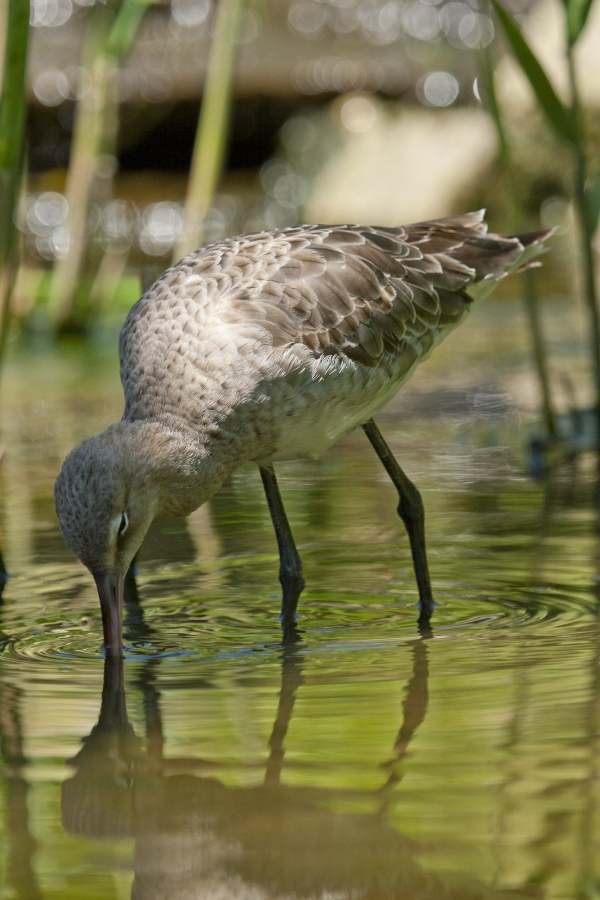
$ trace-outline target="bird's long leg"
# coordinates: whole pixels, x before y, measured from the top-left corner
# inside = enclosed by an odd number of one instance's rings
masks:
[[[298,599],[305,585],[301,560],[296,548],[272,465],[260,465],[259,468],[264,487],[271,516],[274,525],[280,556],[280,571],[279,576],[283,593],[281,615],[282,624],[285,638],[293,639],[297,637],[295,626],[295,616]]]
[[[398,513],[408,532],[419,593],[419,606],[420,610],[419,623],[421,629],[428,627],[434,606],[426,554],[424,516],[424,508],[420,492],[403,471],[390,450],[373,419],[362,425],[365,432],[397,490],[399,497]]]

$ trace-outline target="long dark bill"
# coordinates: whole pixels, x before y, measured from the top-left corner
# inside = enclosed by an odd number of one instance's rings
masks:
[[[101,573],[93,573],[98,591],[102,615],[105,649],[107,656],[121,656],[123,647],[122,634],[122,619],[124,596],[124,577]]]

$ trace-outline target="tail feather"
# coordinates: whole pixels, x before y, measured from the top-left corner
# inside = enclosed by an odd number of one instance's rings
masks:
[[[542,243],[556,232],[556,228],[552,228],[550,229],[543,230],[513,236],[525,247],[532,245]]]
[[[494,289],[496,282],[511,274],[521,272],[540,265],[535,258],[548,250],[544,242],[554,234],[555,228],[504,238],[494,235],[487,235],[491,238],[511,244],[509,253],[503,252],[504,248],[499,247],[499,252],[495,255],[488,274],[484,276],[482,280],[478,279],[467,288],[468,294],[475,300],[483,299],[491,294]]]

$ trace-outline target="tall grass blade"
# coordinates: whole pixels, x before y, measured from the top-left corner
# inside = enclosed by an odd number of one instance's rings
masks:
[[[557,135],[570,144],[573,158],[573,197],[579,224],[579,241],[581,253],[581,263],[586,303],[588,307],[590,348],[593,366],[596,398],[597,438],[600,453],[600,317],[596,285],[596,264],[592,242],[591,221],[595,203],[586,189],[587,175],[586,168],[587,160],[584,112],[580,102],[573,53],[573,44],[569,37],[569,23],[567,19],[565,28],[566,50],[572,104],[567,108],[557,96],[540,64],[528,45],[515,22],[496,0],[491,0],[512,50],[528,78],[540,106]],[[584,22],[590,10],[583,7],[579,21]],[[568,6],[564,14],[568,17]]]
[[[106,52],[120,62],[129,53],[139,26],[146,11],[152,0],[123,0],[108,37]]]
[[[6,48],[6,38],[8,26],[8,10],[9,0],[1,0],[0,5],[0,92],[2,88],[2,78],[3,74]]]
[[[142,18],[151,0],[124,0],[116,13],[114,4],[96,3],[87,24],[83,66],[91,74],[92,84],[90,91],[78,101],[66,189],[66,197],[69,211],[66,223],[70,237],[68,253],[56,263],[49,299],[50,314],[62,329],[72,326],[74,302],[86,255],[87,246],[86,223],[101,158],[115,157],[118,132],[118,116],[116,90],[116,79],[119,63],[130,50]],[[86,312],[93,315],[93,301]]]
[[[529,322],[532,354],[537,373],[540,388],[543,418],[549,435],[556,435],[556,422],[551,392],[547,351],[543,332],[534,272],[528,269],[521,276],[524,306]],[[510,145],[504,125],[503,117],[496,93],[494,79],[494,64],[491,49],[488,45],[481,51],[481,73],[487,106],[495,125],[499,145],[501,162],[510,188],[511,216],[515,233],[525,231],[525,216],[520,194],[512,176],[511,167],[512,162]]]
[[[18,268],[18,238],[14,218],[24,161],[24,133],[26,109],[26,70],[29,34],[29,23],[30,11],[29,0],[8,0],[7,20],[0,113],[0,354],[3,349],[8,322],[10,299]]]
[[[93,186],[97,177],[98,159],[105,118],[105,108],[109,91],[110,71],[102,51],[107,39],[111,21],[111,11],[105,4],[96,3],[88,15],[82,58],[82,68],[91,75],[91,87],[77,103],[65,193],[68,209],[65,227],[69,236],[68,249],[64,257],[58,259],[55,265],[49,298],[49,312],[52,318],[62,323],[70,319],[77,285],[85,254],[87,242],[86,227]]]
[[[567,31],[569,44],[572,45],[577,41],[585,26],[594,0],[566,0]]]
[[[564,105],[554,90],[543,68],[522,34],[518,26],[511,17],[496,0],[492,0],[492,3],[514,55],[522,68],[547,119],[559,137],[572,143],[576,143],[578,135],[575,120],[571,109]]]
[[[508,138],[504,127],[504,123],[496,91],[494,78],[495,60],[493,59],[491,47],[489,45],[482,49],[479,55],[479,69],[484,90],[485,103],[493,121],[497,136],[501,159],[504,166],[507,170],[510,163],[510,147]]]
[[[209,211],[222,170],[230,110],[236,43],[239,27],[242,0],[219,0],[217,7],[217,18],[209,58],[188,186],[181,237],[176,246],[173,257],[174,262],[196,249],[202,243],[202,225]]]
[[[600,217],[600,166],[589,180],[586,189],[586,202],[588,218],[588,226],[589,234],[593,235],[597,227]]]
[[[597,440],[600,453],[600,311],[598,307],[598,300],[596,282],[596,262],[592,239],[589,195],[586,189],[587,183],[587,166],[586,133],[584,122],[584,111],[580,101],[572,44],[567,43],[567,57],[572,103],[572,111],[577,135],[577,139],[573,146],[573,172],[574,176],[573,195],[579,226],[579,237],[582,271],[585,294],[590,320],[589,336],[591,353],[593,364],[596,396]]]

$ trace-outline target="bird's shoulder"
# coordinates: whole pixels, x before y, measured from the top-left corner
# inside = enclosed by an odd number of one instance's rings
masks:
[[[310,225],[243,236],[212,245],[190,255],[167,271],[133,309],[123,329],[122,342],[140,331],[171,331],[200,329],[213,322],[236,328],[259,328],[273,348],[300,342],[316,355],[341,353],[363,364],[373,366],[385,351],[397,355],[405,341],[414,342],[434,328],[458,323],[472,303],[466,289],[471,282],[500,272],[518,253],[519,242],[487,234],[480,212],[394,228],[343,225],[339,226]]]

